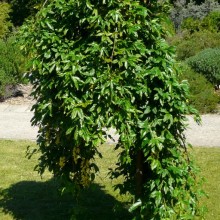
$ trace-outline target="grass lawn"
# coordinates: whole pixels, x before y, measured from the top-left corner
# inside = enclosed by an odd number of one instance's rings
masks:
[[[100,167],[100,172],[95,182],[90,189],[82,193],[80,197],[80,202],[68,195],[60,196],[57,183],[52,177],[50,173],[46,173],[42,179],[33,169],[37,162],[37,157],[28,160],[25,156],[27,146],[34,146],[34,142],[24,141],[12,141],[0,140],[0,171],[1,175],[0,182],[0,219],[7,220],[11,219],[40,220],[60,219],[64,220],[72,218],[78,220],[109,220],[124,219],[129,220],[131,217],[126,209],[127,203],[130,199],[129,196],[121,197],[113,189],[114,182],[108,179],[107,175],[109,166],[114,168],[116,155],[113,151],[113,146],[107,145],[100,147],[103,154],[103,160],[97,159],[98,166]],[[220,177],[219,173],[220,169],[220,148],[195,148],[193,152],[202,171],[202,175],[207,179],[203,186],[210,198],[204,198],[201,202],[206,205],[209,210],[205,219],[210,220],[220,220]]]
[[[203,186],[204,191],[207,193],[208,197],[204,197],[201,202],[202,204],[206,205],[208,211],[205,216],[205,220],[220,220],[220,147],[218,148],[208,148],[203,147],[199,148],[194,148],[193,152],[195,156],[197,164],[198,164],[201,170],[201,174],[205,179]]]

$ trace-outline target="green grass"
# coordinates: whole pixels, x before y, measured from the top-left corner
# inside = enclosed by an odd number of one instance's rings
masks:
[[[56,180],[52,178],[49,172],[44,175],[43,179],[33,170],[37,162],[37,156],[29,160],[25,156],[27,146],[35,146],[33,142],[25,141],[12,141],[0,140],[0,172],[1,176],[0,181],[0,219],[7,220],[15,219],[30,220],[70,219],[83,220],[109,220],[124,219],[129,220],[131,217],[126,209],[128,204],[127,202],[131,199],[129,196],[122,197],[112,189],[114,184],[108,177],[108,168],[114,168],[116,160],[116,156],[112,145],[105,145],[99,148],[103,154],[103,159],[97,159],[98,166],[100,167],[100,172],[91,188],[83,192],[80,197],[79,201],[69,195],[60,196],[58,189],[58,184]],[[219,173],[220,169],[220,148],[195,148],[193,152],[201,169],[203,175],[206,179],[204,185],[204,189],[210,198],[203,198],[201,203],[206,205],[209,211],[206,215],[206,220],[220,220],[220,177]]]
[[[203,186],[203,188],[206,193],[208,197],[202,199],[201,203],[207,207],[208,211],[205,216],[205,220],[220,220],[220,148],[208,148],[203,147],[199,148],[194,148],[194,153],[196,160],[196,161],[199,166],[201,170],[201,174],[205,179]]]
[[[37,162],[37,156],[35,156],[30,160],[25,158],[27,146],[34,147],[34,143],[29,141],[14,141],[0,140],[0,172],[1,176],[0,181],[0,219],[3,220],[19,219],[30,220],[46,220],[55,219],[64,220],[68,219],[85,220],[100,220],[127,219],[131,219],[130,215],[125,207],[129,197],[121,197],[113,189],[113,183],[107,178],[108,168],[114,166],[114,161],[113,146],[108,145],[102,146],[102,152],[105,159],[101,160],[97,158],[97,162],[101,169],[96,181],[90,189],[84,191],[80,196],[79,201],[66,194],[60,197],[60,193],[58,190],[58,181],[52,178],[52,177],[48,171],[43,177],[43,179],[33,170]]]

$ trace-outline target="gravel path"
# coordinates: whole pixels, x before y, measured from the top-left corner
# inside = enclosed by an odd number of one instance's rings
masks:
[[[218,114],[207,114],[201,116],[202,121],[201,125],[199,125],[194,121],[192,117],[188,117],[189,121],[189,127],[186,131],[186,133],[187,141],[193,145],[193,146],[197,146],[216,147],[220,147],[220,115]]]
[[[18,104],[12,104],[9,102],[4,103],[0,103],[0,139],[25,139],[36,140],[37,133],[38,127],[32,127],[30,121],[34,114],[30,110],[33,102]],[[189,121],[189,127],[186,132],[187,141],[195,146],[220,147],[220,115],[210,114],[202,115],[202,125],[198,125],[194,122],[192,117],[188,117]],[[114,130],[113,129],[109,132],[114,135],[116,141],[118,136],[114,134]],[[110,139],[108,142],[112,142]]]
[[[29,110],[31,109],[31,105],[26,105],[28,104],[22,105],[21,105],[0,104],[0,138],[5,139],[26,139],[35,140],[37,136],[38,127],[32,127],[30,121],[33,115],[33,113]]]

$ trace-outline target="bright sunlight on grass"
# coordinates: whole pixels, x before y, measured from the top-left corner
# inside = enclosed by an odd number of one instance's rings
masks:
[[[205,179],[205,183],[204,181],[203,188],[204,190],[208,196],[208,198],[203,198],[201,202],[207,207],[208,211],[205,216],[205,219],[210,220],[220,220],[220,148],[206,148],[203,147],[199,148],[194,148],[194,152],[197,164],[198,164],[201,170],[201,174]]]
[[[30,219],[34,220],[66,219],[87,220],[101,220],[103,219],[108,220],[124,219],[129,220],[131,217],[126,209],[127,203],[132,199],[128,196],[124,197],[119,196],[117,192],[114,192],[113,187],[114,183],[108,177],[108,168],[114,168],[117,154],[113,150],[113,145],[106,145],[99,147],[103,155],[103,159],[97,159],[98,166],[100,167],[100,172],[95,183],[92,185],[91,189],[87,190],[80,195],[79,201],[73,198],[69,195],[60,196],[58,189],[58,182],[47,172],[41,180],[37,172],[33,171],[34,167],[37,163],[37,156],[29,160],[25,157],[27,146],[35,146],[34,142],[24,141],[12,141],[0,140],[0,171],[1,175],[0,182],[0,219],[8,220],[15,219]],[[219,173],[220,169],[220,148],[195,148],[193,152],[202,171],[202,175],[207,179],[204,185],[204,189],[209,197],[202,200],[202,203],[206,205],[209,211],[206,215],[206,220],[220,220],[220,177]]]
[[[66,194],[61,197],[58,188],[58,181],[56,180],[48,173],[41,179],[37,172],[33,171],[34,168],[37,163],[37,156],[29,160],[25,158],[27,146],[34,147],[35,143],[28,141],[12,141],[0,140],[0,171],[1,175],[0,182],[0,219],[3,220],[19,219],[32,220],[46,220],[55,219],[59,220],[63,219],[65,220],[69,219],[84,220],[100,220],[131,219],[130,215],[125,207],[126,203],[123,201],[128,201],[128,197],[124,198],[118,195],[113,189],[113,183],[107,178],[108,168],[114,166],[116,159],[113,153],[113,146],[109,145],[102,146],[101,150],[104,156],[103,160],[97,159],[97,162],[100,168],[100,172],[95,183],[92,185],[91,189],[86,190],[82,193],[77,201],[69,195]]]

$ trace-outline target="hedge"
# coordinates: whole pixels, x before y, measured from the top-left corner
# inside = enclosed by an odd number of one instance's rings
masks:
[[[187,61],[186,61],[191,68],[197,72],[203,74],[207,79],[209,81],[214,85],[215,84],[220,84],[220,48],[210,48],[202,51],[196,55],[187,59]]]

